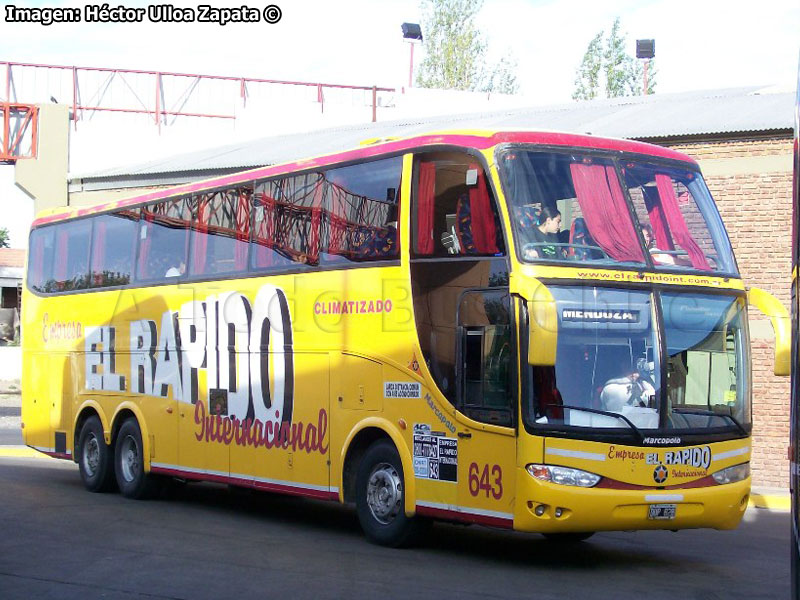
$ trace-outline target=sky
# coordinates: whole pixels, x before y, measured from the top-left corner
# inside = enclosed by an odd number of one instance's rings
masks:
[[[418,0],[275,0],[283,15],[275,26],[263,22],[220,25],[209,23],[86,23],[42,25],[0,22],[1,60],[89,66],[100,66],[386,86],[400,86],[408,77],[408,45],[401,40],[401,23],[421,21]],[[591,38],[601,30],[609,31],[615,17],[619,17],[632,54],[637,37],[656,40],[657,93],[750,85],[784,84],[790,88],[796,80],[800,39],[800,3],[796,0],[768,0],[754,4],[714,0],[486,0],[475,22],[487,40],[492,61],[510,53],[517,60],[520,91],[538,104],[570,101],[576,69]],[[83,7],[83,3],[53,2],[13,2],[18,7]],[[214,2],[215,6],[240,6],[249,0]],[[147,6],[145,1],[112,2],[108,5]],[[187,2],[179,5],[196,7],[203,2]],[[244,5],[261,9],[266,3]],[[417,63],[424,52],[416,50]]]
[[[401,23],[422,21],[419,0],[274,0],[283,13],[280,21],[273,25],[262,22],[221,25],[210,23],[64,23],[51,25],[8,23],[5,3],[0,14],[0,61],[167,71],[389,87],[407,85],[410,47],[402,40]],[[601,30],[608,31],[618,16],[632,55],[637,38],[655,38],[657,93],[746,86],[775,86],[786,91],[795,90],[800,49],[800,0],[768,0],[756,3],[733,3],[722,0],[485,0],[475,22],[487,43],[490,62],[511,55],[516,61],[520,91],[534,105],[571,102],[576,70],[590,40]],[[23,195],[5,193],[11,167],[0,167],[0,225],[12,218],[23,223],[31,217]],[[84,7],[83,3],[57,1],[12,3],[18,7]],[[215,2],[214,6],[247,6],[261,10],[268,3],[238,0]],[[147,2],[111,0],[109,6],[144,7]],[[13,245],[24,243],[24,235],[14,233],[21,228],[15,221],[12,234]],[[414,62],[418,65],[425,52],[417,46]],[[191,1],[178,5],[195,8],[203,2]],[[17,207],[11,214],[5,207],[10,203]]]

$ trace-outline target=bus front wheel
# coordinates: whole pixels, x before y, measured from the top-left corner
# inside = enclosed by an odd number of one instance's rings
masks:
[[[114,462],[116,478],[118,486],[122,495],[132,499],[140,499],[151,497],[157,489],[157,483],[152,475],[145,473],[144,468],[144,458],[141,431],[136,419],[128,418],[120,427],[115,445]]]
[[[102,424],[97,416],[91,416],[84,423],[80,431],[78,442],[78,462],[80,474],[85,487],[92,492],[100,492],[109,491],[114,488],[114,464],[113,449],[105,444]]]
[[[422,533],[425,525],[419,517],[410,518],[406,516],[404,509],[404,475],[401,461],[395,446],[388,440],[379,440],[368,448],[359,465],[356,480],[357,495],[356,500],[357,514],[362,528],[366,536],[371,542],[381,545],[393,547],[407,546],[417,540]]]

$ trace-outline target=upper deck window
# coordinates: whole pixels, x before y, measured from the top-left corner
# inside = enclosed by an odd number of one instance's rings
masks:
[[[712,198],[699,172],[692,169],[668,167],[652,164],[628,161],[621,164],[621,170],[643,234],[644,241],[656,268],[690,269],[711,272],[736,273],[733,262],[731,246]]]
[[[578,261],[601,265],[617,264],[642,267],[651,263],[656,269],[732,273],[736,272],[728,239],[713,201],[698,172],[689,168],[666,166],[643,161],[627,160],[618,165],[614,159],[578,153],[560,152],[538,152],[516,148],[503,152],[499,162],[506,189],[520,259],[526,262],[549,261]]]

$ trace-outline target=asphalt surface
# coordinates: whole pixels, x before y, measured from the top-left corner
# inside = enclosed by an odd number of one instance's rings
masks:
[[[0,447],[0,600],[107,598],[111,599],[330,598],[424,598],[649,599],[780,599],[789,597],[789,513],[750,508],[739,530],[724,532],[705,530],[670,532],[600,533],[583,543],[560,546],[535,535],[437,523],[421,546],[400,550],[372,546],[363,538],[353,510],[332,503],[237,491],[213,484],[171,485],[158,500],[129,501],[116,494],[91,494],[83,489],[76,464],[48,458],[12,458]],[[19,444],[22,438],[4,419],[0,424],[0,445]]]

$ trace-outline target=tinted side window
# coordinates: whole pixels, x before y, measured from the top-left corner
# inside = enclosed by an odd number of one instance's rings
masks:
[[[250,207],[253,189],[245,188],[235,188],[196,196],[194,204],[195,215],[191,247],[192,254],[189,271],[194,275],[219,274],[246,271],[249,245],[250,225]]]
[[[323,263],[337,263],[354,261],[399,259],[398,229],[400,184],[402,169],[402,156],[330,170],[323,174],[321,195],[323,209],[322,227]]]
[[[54,291],[64,291],[86,289],[89,285],[89,255],[92,225],[91,220],[84,220],[59,224],[55,228],[55,250],[53,274]]]
[[[91,270],[90,287],[105,287],[129,284],[132,279],[134,267],[139,217],[139,209],[130,209],[111,214],[97,216],[94,219]]]
[[[477,291],[463,294],[459,307],[459,328],[461,335],[461,361],[462,371],[460,379],[461,389],[459,407],[465,414],[478,421],[502,425],[512,425],[514,412],[514,388],[513,333],[510,300],[507,291]]]
[[[30,237],[28,263],[27,284],[30,289],[40,292],[52,292],[56,291],[53,275],[53,267],[55,248],[55,227],[47,227],[33,230]]]
[[[308,266],[391,259],[399,258],[397,226],[402,157],[388,159],[257,183],[255,187],[252,266],[256,269]]]
[[[188,236],[193,217],[193,205],[191,200],[183,198],[159,203],[142,208],[139,232],[139,251],[137,267],[137,279],[150,280],[182,276],[186,271]]]
[[[254,240],[254,245],[252,265],[254,269],[295,267],[303,265],[317,265],[319,261],[319,233],[320,213],[319,204],[315,205],[315,194],[322,178],[321,174],[313,173],[304,175],[289,177],[258,183],[255,188]]]

